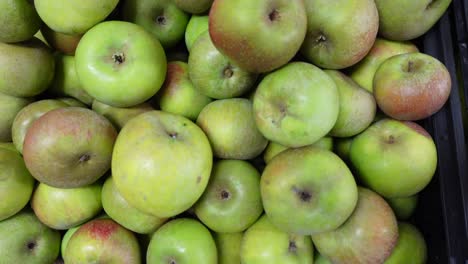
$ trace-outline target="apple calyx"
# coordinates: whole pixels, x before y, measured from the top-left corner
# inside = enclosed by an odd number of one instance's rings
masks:
[[[36,247],[36,242],[34,241],[29,241],[26,245],[26,246],[29,251],[33,251]]]
[[[312,197],[312,195],[309,191],[305,190],[296,188],[298,187],[293,186],[292,190],[296,193],[297,197],[303,202],[310,202],[310,201]]]
[[[277,9],[273,9],[268,15],[268,17],[271,22],[279,20],[280,16],[280,15]]]
[[[297,251],[297,246],[295,242],[296,241],[291,240],[289,241],[288,252],[292,253],[296,253]]]
[[[224,200],[228,200],[231,196],[231,194],[226,190],[221,190],[220,195],[221,199]]]
[[[112,60],[113,58],[114,63],[119,64],[123,64],[121,63],[125,62],[125,57],[123,53],[121,52],[117,52],[112,55]]]
[[[79,159],[79,163],[83,163],[89,161],[91,157],[91,155],[86,153],[86,154],[81,155]]]
[[[317,35],[319,36],[315,39],[316,43],[320,44],[327,41],[327,39],[325,35],[321,32]]]
[[[225,67],[223,71],[223,76],[226,78],[231,78],[234,74],[234,72],[231,66],[229,65]]]
[[[162,25],[166,25],[167,21],[166,16],[162,15],[158,15],[155,20],[157,24]]]
[[[386,142],[389,144],[394,144],[395,142],[396,141],[394,136],[392,135],[390,135],[387,140]]]

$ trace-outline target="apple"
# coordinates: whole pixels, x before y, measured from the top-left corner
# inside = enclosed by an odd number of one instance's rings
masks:
[[[311,64],[303,62],[292,62],[280,69],[266,75],[262,80],[256,90],[253,101],[253,108],[256,124],[261,133],[268,139],[288,147],[299,147],[309,145],[314,143],[329,133],[335,124],[338,117],[339,109],[339,93],[335,83],[327,74],[317,67]]]
[[[388,259],[383,263],[387,264],[391,264],[408,263],[408,261],[415,264],[422,264],[426,263],[427,259],[427,247],[423,236],[418,229],[414,226],[408,223],[403,222],[399,222],[398,225],[399,232],[399,236],[398,241],[392,253]]]
[[[161,218],[147,214],[136,209],[127,202],[118,191],[112,177],[108,177],[103,186],[102,193],[102,204],[106,213],[115,221],[124,227],[136,233],[147,234],[152,233],[163,224],[166,222],[167,218]]]
[[[193,219],[184,218],[180,218],[171,221],[165,224],[155,232],[151,239],[147,252],[146,263],[151,264],[161,263],[180,264],[198,263],[209,264],[213,264],[217,263],[217,250],[215,242],[208,229],[199,222]]]
[[[317,264],[332,264],[329,260],[318,252],[317,252],[314,257],[314,262],[312,263]]]
[[[3,25],[0,29],[0,42],[11,43],[25,41],[31,38],[39,29],[42,22],[37,13],[32,2],[33,1],[21,0],[17,0],[15,1],[2,1],[0,4],[0,9],[2,14],[0,17],[0,25]]]
[[[45,43],[34,37],[34,38],[20,43],[10,44],[0,42],[0,92],[9,95],[19,97],[30,97],[35,96],[45,91],[53,80],[55,63],[52,53]]]
[[[106,18],[114,9],[120,0],[101,0],[98,2],[90,0],[83,1],[73,0],[69,1],[65,4],[60,0],[34,0],[35,7],[40,17],[48,27],[57,32],[72,35],[82,34]]]
[[[237,264],[241,263],[240,254],[241,243],[243,238],[243,232],[239,232],[235,233],[214,233],[212,234],[216,244],[218,259],[218,264]]]
[[[185,32],[184,38],[187,50],[190,51],[193,44],[201,34],[207,31],[208,31],[208,23],[209,19],[208,15],[192,15],[187,25]]]
[[[418,204],[418,194],[417,194],[407,197],[395,198],[391,198],[385,199],[392,208],[398,220],[406,220],[411,217]]]
[[[353,66],[349,71],[349,76],[358,84],[369,92],[373,93],[373,81],[375,73],[380,65],[387,59],[393,56],[401,54],[414,52],[418,52],[418,48],[414,44],[410,42],[404,42],[392,41],[381,38],[377,38],[372,48],[366,56],[358,63]]]
[[[310,61],[321,68],[334,69],[342,69],[353,65],[363,59],[372,47],[377,35],[379,24],[379,15],[375,4],[373,0],[350,0],[346,1],[310,0],[305,0],[305,8],[307,16],[307,34],[301,48],[301,53]]]
[[[374,119],[376,111],[376,102],[373,95],[358,85],[350,78],[341,72],[334,70],[327,70],[324,72],[333,79],[338,89],[339,95],[339,112],[337,120],[334,126],[328,134],[335,137],[352,137],[362,132],[371,124]]]
[[[212,102],[203,108],[197,119],[197,124],[206,134],[212,147],[215,157],[226,159],[239,159],[244,160],[251,159],[259,155],[265,148],[268,142],[256,127],[253,114],[252,102],[244,98],[232,98],[228,99],[217,100]]]
[[[146,30],[154,35],[161,43],[166,48],[174,47],[178,42],[184,38],[185,30],[189,19],[189,15],[179,8],[177,6],[174,1],[158,0],[125,0],[122,9],[123,19],[130,22],[135,23],[141,26]]]
[[[14,142],[0,142],[0,149],[4,149],[14,151],[14,152],[18,152],[16,148],[13,143]]]
[[[339,156],[343,161],[348,162],[349,162],[349,155],[351,147],[354,137],[349,137],[347,138],[336,138],[335,141],[333,152]]]
[[[130,107],[124,108],[118,107],[114,107],[98,101],[94,100],[92,104],[92,110],[99,114],[103,115],[105,117],[119,130],[131,119],[140,114],[154,110],[154,109],[150,104],[146,102]]]
[[[23,148],[23,144],[26,133],[28,129],[34,121],[49,111],[63,107],[67,107],[67,104],[58,100],[50,99],[46,99],[31,103],[20,110],[16,116],[13,122],[11,131],[12,135],[12,140],[17,150],[22,153]]]
[[[233,233],[243,231],[253,224],[260,216],[263,212],[263,208],[260,193],[260,174],[255,167],[246,161],[238,160],[219,160],[214,164],[208,185],[202,196],[197,202],[194,207],[195,213],[200,221],[204,224],[211,230],[222,233]]]
[[[95,99],[109,105],[117,107],[130,107],[141,103],[152,97],[161,87],[165,78],[167,65],[164,49],[156,38],[139,25],[122,21],[107,21],[96,25],[83,36],[78,45],[75,55],[76,72],[85,91]]]
[[[303,0],[239,0],[235,1],[227,0],[214,0],[209,15],[209,33],[215,47],[236,65],[249,72],[260,73],[272,71],[286,64],[293,58],[300,48],[305,38],[307,26],[307,17]]]
[[[111,167],[111,158],[114,142],[117,136],[117,132],[110,122],[102,116],[88,109],[77,107],[66,107],[49,111],[32,123],[26,133],[23,148],[23,155],[27,168],[38,181],[57,188],[76,188],[93,183],[105,173]]]
[[[391,254],[397,243],[398,237],[398,228],[397,221],[390,207],[381,196],[370,190],[360,187],[357,205],[351,216],[347,219],[345,223],[336,229],[328,232],[312,235],[313,242],[320,254],[327,258],[333,263],[361,264],[362,263],[383,263]]]
[[[289,148],[278,143],[271,141],[270,140],[267,147],[264,152],[263,157],[264,161],[266,164],[270,162],[273,158],[274,157],[285,150],[289,149]],[[331,137],[323,137],[317,141],[313,144],[311,146],[324,149],[331,151],[333,150],[333,143],[334,139]]]
[[[65,254],[65,250],[71,237],[81,226],[82,225],[79,225],[68,229],[64,234],[61,241],[60,251],[62,258],[63,258]]]
[[[60,233],[52,229],[41,223],[31,210],[24,210],[7,219],[0,222],[0,254],[2,263],[29,263],[33,264],[52,263],[59,256],[60,240]]]
[[[374,81],[374,94],[379,108],[387,115],[395,119],[412,121],[427,118],[440,110],[448,99],[451,91],[451,76],[445,65],[432,56],[421,53],[410,53],[394,56],[388,59],[380,66],[375,74]]]
[[[203,13],[209,10],[213,2],[213,0],[174,0],[174,2],[178,7],[186,12],[190,13],[197,14]]]
[[[392,40],[397,40],[401,41],[414,39],[426,33],[440,18],[444,14],[451,2],[451,0],[441,0],[437,1],[421,0],[406,1],[406,0],[387,1],[383,0],[374,0],[378,9],[380,22],[379,33],[385,38]]]
[[[64,103],[68,106],[77,107],[88,108],[88,105],[86,105],[82,102],[74,98],[70,97],[56,97],[55,99]]]
[[[166,80],[157,95],[161,110],[172,113],[184,116],[194,121],[196,120],[199,114],[206,105],[212,101],[211,98],[203,94],[195,88],[189,77],[188,66],[187,62],[176,61],[168,62]]]
[[[43,35],[44,39],[47,43],[50,46],[57,51],[62,53],[65,55],[74,56],[76,48],[83,34],[70,35],[54,31],[45,24],[43,24],[39,32]]]
[[[133,263],[137,264],[141,263],[141,257],[138,242],[134,234],[110,219],[94,219],[84,224],[70,237],[65,249],[64,260],[66,264],[93,263]]]
[[[244,234],[241,244],[240,254],[241,258],[241,263],[246,264],[268,263],[271,264],[304,264],[313,263],[313,255],[314,253],[312,243],[310,236],[306,236],[297,234],[293,234],[285,232],[274,225],[266,215],[263,215],[260,219],[249,228]]]
[[[23,98],[11,96],[0,92],[0,114],[1,112],[0,119],[0,142],[12,142],[12,126],[15,118],[19,111],[23,108],[35,100],[32,98]]]
[[[112,167],[113,179],[118,191],[127,202],[137,209],[148,214],[163,218],[177,215],[188,209],[200,198],[208,183],[213,161],[213,154],[207,137],[199,127],[188,119],[182,116],[155,110],[138,115],[131,120],[123,127],[118,136],[112,153]]]

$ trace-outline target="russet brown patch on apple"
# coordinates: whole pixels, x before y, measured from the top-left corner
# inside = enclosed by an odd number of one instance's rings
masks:
[[[85,230],[94,238],[103,240],[107,240],[119,227],[120,226],[111,220],[107,219],[100,219],[89,222],[82,227]]]

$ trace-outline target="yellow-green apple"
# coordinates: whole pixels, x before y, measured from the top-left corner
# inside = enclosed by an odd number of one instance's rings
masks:
[[[273,224],[285,232],[307,235],[328,231],[335,229],[345,222],[355,208],[358,196],[356,183],[352,174],[344,162],[333,152],[309,146],[286,150],[280,153],[266,165],[261,177],[261,196],[265,212]]]
[[[353,65],[363,59],[372,47],[377,35],[379,23],[379,18],[376,6],[374,0],[343,0],[339,1],[317,0],[305,0],[305,8],[307,16],[307,34],[301,49],[301,53],[310,61],[321,68],[334,69],[342,69]]]
[[[13,122],[11,132],[12,130],[12,140],[17,150],[22,153],[23,148],[23,144],[26,133],[28,129],[34,121],[49,111],[60,108],[69,106],[67,104],[58,100],[50,99],[46,99],[44,100],[36,101],[26,106],[18,112]]]
[[[190,51],[193,44],[200,35],[206,31],[208,31],[208,23],[209,19],[208,15],[192,15],[187,25],[185,32],[184,38],[187,50]]]
[[[214,239],[216,244],[218,259],[218,264],[237,264],[241,263],[240,256],[240,252],[241,244],[243,236],[243,232],[238,232],[236,233],[212,233]]]
[[[114,9],[120,0],[101,0],[97,2],[93,0],[80,1],[74,0],[69,1],[65,4],[60,0],[34,0],[34,2],[37,12],[46,25],[54,31],[70,35],[83,34],[92,27],[105,19]]]
[[[112,158],[112,176],[118,191],[126,201],[137,209],[148,214],[161,217],[171,217],[186,211],[200,198],[208,183],[213,162],[213,156],[210,144],[207,137],[197,125],[185,117],[161,111],[154,110],[139,115],[129,121],[119,133],[114,148]]]
[[[154,109],[150,104],[146,102],[134,106],[123,108],[125,107],[114,107],[98,101],[94,100],[92,104],[92,110],[99,114],[103,115],[105,117],[119,130],[131,119],[140,114],[154,110]]]
[[[414,52],[418,52],[417,46],[410,42],[404,42],[392,41],[381,38],[377,38],[372,48],[366,56],[358,63],[353,66],[349,71],[349,75],[355,82],[368,91],[372,93],[373,91],[373,81],[375,73],[380,65],[387,59],[393,56],[406,53]]]
[[[211,144],[215,157],[226,159],[242,159],[244,160],[251,159],[257,156],[265,149],[268,142],[256,127],[253,114],[252,102],[244,98],[231,98],[218,100],[212,102],[203,108],[197,119],[197,124],[206,134]]]
[[[115,186],[114,181],[112,177],[108,177],[104,184],[102,191],[102,204],[105,211],[112,219],[124,227],[136,233],[145,234],[153,233],[159,227],[166,222],[167,218],[160,218],[140,211],[131,205],[124,199]]]
[[[180,8],[186,12],[194,14],[198,14],[203,13],[209,10],[213,2],[213,0],[174,0],[175,4]]]
[[[39,32],[41,33],[48,45],[57,51],[66,55],[73,56],[75,53],[76,48],[83,34],[70,35],[54,31],[45,24],[43,24]]]
[[[426,33],[440,18],[445,12],[452,0],[416,0],[412,1],[400,0],[391,1],[379,0],[375,0],[378,9],[380,25],[379,30],[379,34],[388,39],[401,41],[414,39]]]
[[[171,221],[165,224],[155,232],[151,239],[147,252],[146,263],[151,264],[167,263],[172,264],[189,264],[194,263],[213,264],[217,264],[217,250],[215,242],[210,232],[206,227],[196,220],[187,218],[180,218]]]
[[[167,66],[165,52],[159,41],[150,33],[140,26],[129,22],[119,21],[106,21],[95,26],[84,34],[78,45],[75,55],[76,72],[81,83],[86,92],[94,98],[106,104],[118,107],[127,107],[142,103],[152,97],[162,86],[166,73]]]
[[[14,215],[27,205],[30,199],[34,186],[34,179],[27,169],[19,152],[15,149],[13,150],[6,147],[0,147],[0,199],[3,203],[0,203],[0,222]]]
[[[241,96],[252,88],[255,83],[257,78],[257,74],[251,73],[241,68],[234,63],[227,57],[221,53],[213,44],[208,31],[204,31],[197,39],[192,46],[189,54],[188,63],[189,76],[193,84],[199,91],[207,96],[218,99],[223,99]]]
[[[335,124],[338,117],[339,109],[339,95],[337,87],[333,80],[319,68],[311,64],[303,62],[293,62],[273,72],[266,75],[262,80],[256,90],[253,101],[253,107],[256,125],[263,135],[268,139],[276,142],[288,147],[299,147],[312,144],[329,133]]]
[[[141,263],[141,256],[138,242],[134,234],[110,219],[94,219],[80,226],[70,237],[65,249],[64,260],[66,264],[95,263],[105,263],[126,264],[128,263],[137,264]]]
[[[0,92],[0,142],[12,142],[12,126],[15,118],[19,111],[26,106],[35,100],[32,98],[24,98],[12,96]]]
[[[2,25],[0,29],[0,42],[11,43],[25,41],[31,38],[39,29],[42,23],[40,18],[37,13],[32,2],[27,0],[16,0],[12,1],[8,0],[9,1],[0,1],[0,8],[1,12],[0,21],[0,25]]]
[[[388,259],[383,264],[396,264],[405,263],[422,264],[426,263],[427,259],[427,248],[426,243],[423,236],[417,228],[411,224],[404,222],[398,222],[399,236],[398,241],[392,253]]]
[[[26,133],[23,148],[23,155],[27,168],[37,180],[48,185],[59,188],[75,188],[93,183],[102,176],[110,169],[112,152],[117,133],[115,129],[107,119],[91,110],[79,107],[65,107],[49,111],[32,123]]]
[[[214,45],[219,51],[225,55],[236,65],[250,72],[262,73],[274,70],[288,63],[296,54],[300,48],[305,38],[307,26],[307,17],[303,0],[260,0],[256,1],[246,0],[231,1],[227,0],[214,0],[209,13],[209,32]]]
[[[383,198],[374,192],[365,188],[359,187],[359,196],[357,205],[351,216],[347,219],[345,223],[336,229],[311,236],[316,249],[333,263],[362,264],[367,264],[382,263],[389,257],[397,243],[398,237],[398,228],[397,221],[390,207]]]
[[[0,222],[0,254],[2,263],[25,263],[32,264],[53,263],[59,254],[60,244],[60,233],[48,227],[39,221],[32,211],[28,210],[24,210],[7,219]]]
[[[20,43],[10,44],[0,42],[0,92],[9,95],[19,97],[30,97],[38,95],[47,89],[53,79],[55,62],[51,50],[41,41],[35,37],[31,39]]]
[[[375,74],[373,82],[374,86],[374,95],[379,108],[388,116],[395,119],[412,121],[427,118],[440,110],[448,99],[451,91],[451,76],[444,64],[432,56],[421,53],[408,53],[394,56],[384,61]]]
[[[350,160],[357,173],[357,175],[364,184],[386,198],[405,197],[413,195],[421,191],[431,180],[435,172],[437,165],[437,152],[436,147],[429,133],[416,123],[412,122],[406,122],[389,119],[384,119],[372,125],[362,133],[355,137],[351,145],[350,154]]]
[[[339,112],[337,120],[334,126],[328,134],[335,137],[350,137],[358,134],[365,130],[370,125],[374,119],[376,111],[376,102],[373,95],[361,87],[350,78],[339,71],[333,70],[326,70],[325,73],[332,78],[338,88],[339,96]]]
[[[208,186],[201,197],[194,206],[195,213],[200,221],[204,224],[211,230],[222,233],[233,233],[243,231],[253,224],[260,216],[263,212],[263,208],[260,193],[260,174],[255,167],[246,161],[238,160],[219,160],[214,163]]]
[[[412,216],[415,209],[416,209],[418,202],[418,194],[406,197],[390,198],[385,199],[392,208],[398,220],[406,220]]]
[[[263,154],[263,159],[266,164],[270,162],[274,157],[285,150],[289,149],[289,147],[284,146],[278,143],[271,141],[270,141]],[[333,150],[333,141],[334,141],[332,137],[323,137],[310,146],[313,146],[319,148],[325,149],[331,151]]]
[[[313,255],[314,253],[312,243],[310,236],[288,233],[276,227],[265,214],[254,223],[244,234],[241,244],[240,254],[241,258],[241,263],[246,264],[304,264],[313,263]]]
[[[55,99],[64,103],[69,106],[76,107],[88,108],[88,105],[87,105],[80,101],[74,98],[70,97],[56,97]]]
[[[162,87],[156,95],[160,109],[164,111],[185,116],[191,120],[195,121],[203,108],[213,100],[211,98],[203,94],[197,89],[194,86],[189,77],[187,62],[177,61],[168,62],[167,69],[167,73],[165,81]]]

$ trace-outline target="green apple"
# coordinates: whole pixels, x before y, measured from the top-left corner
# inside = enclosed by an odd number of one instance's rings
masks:
[[[373,95],[358,85],[350,78],[341,72],[334,70],[326,70],[327,75],[333,79],[338,89],[339,95],[339,112],[337,120],[329,135],[336,137],[349,137],[354,136],[362,132],[371,124],[374,119],[376,111],[376,102]]]
[[[204,31],[197,39],[191,48],[188,61],[189,76],[194,85],[199,91],[207,96],[217,99],[222,99],[238,97],[244,94],[252,88],[256,81],[258,75],[249,72],[236,65],[227,57],[218,51],[212,42],[208,31]]]
[[[347,219],[345,223],[335,230],[314,235],[312,237],[313,242],[319,252],[333,263],[347,263],[351,264],[372,263],[382,263],[389,257],[397,243],[398,237],[398,228],[397,221],[390,207],[381,196],[370,190],[363,188],[359,188],[359,197],[357,205],[352,215]]]
[[[26,165],[31,174],[42,183],[59,188],[75,188],[90,184],[94,182],[110,169],[112,152],[117,133],[115,129],[107,119],[91,110],[79,107],[65,107],[49,111],[32,123],[26,133],[23,148],[23,154]]]
[[[176,61],[168,63],[167,73],[165,81],[161,89],[157,94],[160,108],[164,111],[184,116],[194,121],[196,120],[199,114],[206,105],[212,101],[212,99],[205,95],[195,88],[189,77],[187,62]]]
[[[11,96],[0,92],[0,114],[1,112],[0,119],[0,142],[12,142],[12,126],[15,118],[19,111],[23,108],[35,100],[32,98],[23,98]]]
[[[146,30],[154,35],[166,49],[174,46],[184,38],[185,30],[190,16],[182,10],[178,8],[174,1],[160,0],[126,0],[122,7],[123,19],[130,22],[135,23],[141,26]]]
[[[439,111],[447,101],[450,95],[451,89],[451,76],[444,64],[432,56],[421,53],[408,53],[394,56],[386,60],[378,69],[374,77],[374,93],[376,101],[380,109],[387,115],[393,118],[401,120],[420,120],[428,117]]]
[[[260,83],[254,95],[253,106],[256,125],[263,135],[268,139],[289,147],[299,147],[312,144],[329,133],[335,124],[338,117],[339,109],[339,93],[335,83],[326,73],[317,67],[311,64],[303,62],[292,62],[284,67],[266,75]]]
[[[73,56],[75,53],[76,48],[83,34],[71,35],[66,34],[54,31],[47,26],[48,25],[43,24],[39,32],[43,35],[44,39],[47,43],[50,46],[57,51],[66,55]]]
[[[16,150],[12,150],[5,147],[0,147],[0,200],[2,201],[0,204],[0,222],[14,215],[27,205],[30,199],[34,186],[34,179],[28,171],[20,154]]]
[[[79,227],[69,239],[65,249],[64,259],[65,263],[70,264],[93,263],[105,263],[126,264],[128,263],[137,264],[141,263],[141,256],[138,242],[134,234],[110,219],[94,219]]]
[[[265,163],[269,163],[273,158],[274,157],[285,150],[289,149],[289,148],[278,143],[271,141],[270,141],[267,147],[264,152],[263,157]],[[333,150],[333,141],[334,141],[332,137],[323,137],[317,141],[313,144],[311,146],[331,151]]]
[[[113,179],[118,191],[126,201],[137,209],[148,214],[161,217],[171,217],[181,213],[188,209],[200,198],[208,183],[213,161],[213,156],[210,144],[207,137],[199,127],[188,119],[182,116],[155,110],[141,114],[129,121],[120,132],[115,144],[112,157],[112,167]]]
[[[102,115],[108,119],[116,128],[120,130],[129,120],[140,114],[150,111],[155,110],[150,104],[146,102],[130,107],[124,108],[118,107],[114,107],[98,101],[94,100],[92,104],[92,110]]]
[[[57,97],[55,99],[64,103],[69,106],[76,107],[88,108],[88,105],[87,105],[80,101],[74,98],[70,97]]]
[[[390,198],[386,199],[388,203],[392,208],[398,220],[406,220],[411,217],[418,204],[418,194],[416,194],[408,197],[394,198]]]
[[[212,234],[216,244],[218,259],[218,264],[237,264],[241,263],[240,254],[241,243],[243,238],[243,232],[238,232],[236,233],[214,233]]]
[[[379,15],[374,0],[354,0],[340,1],[318,0],[305,0],[305,8],[307,16],[307,34],[301,49],[301,53],[310,61],[319,67],[331,69],[342,69],[353,65],[363,59],[372,47],[377,35],[379,23]]]
[[[87,0],[81,1],[75,0],[67,1],[66,5],[62,0],[34,0],[35,7],[40,17],[48,27],[57,32],[71,35],[82,34],[84,33],[92,27],[105,19],[114,9],[120,0],[101,0],[97,2],[93,0]]]
[[[357,186],[352,174],[344,162],[333,152],[309,146],[286,150],[280,153],[266,165],[261,177],[261,196],[265,212],[273,224],[285,232],[307,235],[333,230],[339,227],[351,214],[355,208],[358,197]]]
[[[34,264],[53,263],[59,254],[60,242],[60,233],[52,229],[41,223],[31,210],[24,210],[7,219],[0,222],[0,254],[2,263],[23,263]]]
[[[414,52],[418,52],[417,46],[410,42],[404,42],[392,41],[381,38],[377,38],[372,48],[366,56],[358,63],[351,68],[349,72],[350,76],[355,82],[368,91],[372,93],[373,91],[373,81],[375,73],[380,65],[387,59],[393,56],[406,53]]]
[[[236,65],[250,72],[269,72],[286,64],[296,55],[304,40],[307,28],[307,17],[303,0],[239,0],[235,1],[227,0],[215,0],[210,10],[209,17],[209,32],[214,45],[221,53],[225,55]]]
[[[37,13],[32,2],[33,1],[21,0],[16,0],[12,1],[0,1],[0,8],[1,12],[0,21],[0,25],[2,25],[0,29],[0,41],[3,42],[9,43],[25,41],[31,38],[39,29],[42,23],[40,18]]]
[[[243,231],[253,224],[260,216],[263,212],[263,208],[260,193],[260,174],[255,167],[246,161],[238,160],[219,160],[214,164],[208,185],[202,196],[197,202],[194,207],[198,219],[210,229],[216,232],[229,233],[239,232]]]
[[[58,100],[50,99],[46,99],[31,103],[19,111],[14,120],[12,126],[12,140],[17,150],[22,154],[24,140],[26,133],[28,129],[34,121],[49,111],[63,107],[67,107],[67,104]]]
[[[351,147],[354,137],[349,137],[347,138],[337,138],[336,137],[333,151],[344,161],[347,162],[349,161],[349,155]]]
[[[444,14],[451,2],[451,0],[440,0],[436,1],[432,0],[415,0],[411,1],[401,0],[392,1],[380,0],[375,0],[379,13],[379,19],[380,23],[379,32],[383,37],[392,40],[399,40],[401,41],[414,39],[426,33],[440,18]]]
[[[115,186],[114,181],[112,177],[108,177],[104,184],[102,191],[102,204],[106,213],[115,221],[124,227],[136,233],[147,234],[152,233],[163,224],[166,222],[167,218],[161,218],[147,214],[138,210],[132,206],[124,199]]]
[[[399,235],[398,242],[389,258],[383,263],[388,264],[396,264],[405,263],[422,264],[426,263],[427,259],[427,247],[423,236],[418,229],[414,226],[408,223],[402,222],[398,222]]]
[[[437,165],[437,152],[436,147],[429,133],[416,123],[410,122],[405,122],[389,119],[384,119],[372,125],[362,133],[354,138],[350,151],[350,160],[356,170],[359,177],[365,185],[386,198],[406,197],[416,194],[426,187],[431,180],[435,172]]]
[[[263,263],[274,264],[306,264],[313,263],[313,255],[314,253],[312,243],[310,236],[288,233],[283,231],[275,226],[266,215],[264,215],[246,231],[242,240],[240,252],[241,258],[241,263],[246,264],[259,264]]]
[[[186,48],[190,51],[193,44],[200,35],[205,32],[208,31],[208,23],[209,19],[208,15],[192,15],[188,23],[185,32],[185,36],[184,34],[185,40]]]
[[[163,263],[178,264],[189,264],[194,263],[213,264],[217,264],[217,250],[215,242],[208,229],[199,222],[193,219],[183,218],[178,218],[167,223],[157,230],[152,237],[147,252],[146,263],[151,264]]]
[[[53,80],[55,62],[51,50],[41,41],[35,37],[27,41],[14,44],[9,44],[0,42],[0,92],[9,95],[19,97],[30,97],[35,96],[46,90]]]
[[[211,144],[215,157],[226,159],[240,159],[244,160],[251,159],[259,155],[265,148],[268,142],[256,127],[253,114],[252,102],[244,98],[232,98],[228,99],[216,100],[205,106],[199,115],[197,120],[197,124],[206,134]]]
[[[87,31],[78,44],[75,55],[76,72],[83,87],[93,98],[106,104],[118,107],[127,107],[139,104],[151,98],[161,87],[165,78],[167,65],[164,49],[156,38],[139,25],[122,21],[107,21],[99,24]]]
[[[213,0],[174,0],[175,3],[178,7],[186,12],[190,13],[197,14],[203,13],[209,10],[213,2]]]

